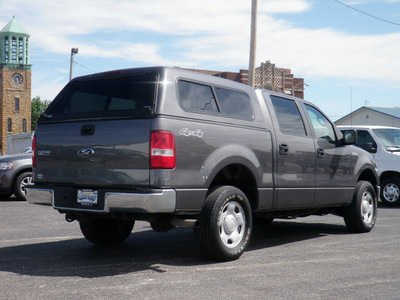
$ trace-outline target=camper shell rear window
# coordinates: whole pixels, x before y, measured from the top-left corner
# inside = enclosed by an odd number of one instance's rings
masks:
[[[145,72],[147,73],[121,75],[109,77],[104,77],[86,78],[70,82],[60,93],[44,113],[39,122],[46,122],[72,120],[84,119],[113,118],[149,117],[154,106],[156,96],[156,92],[158,73],[154,72]]]

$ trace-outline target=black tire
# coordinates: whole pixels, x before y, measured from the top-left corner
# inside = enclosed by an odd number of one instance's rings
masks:
[[[360,233],[369,232],[374,226],[376,221],[377,213],[377,197],[374,189],[370,182],[364,181],[359,181],[356,186],[353,197],[352,203],[344,209],[344,217],[345,223],[348,229],[353,232]]]
[[[382,181],[380,198],[383,204],[387,206],[395,206],[400,205],[400,179],[392,177],[391,178],[387,178]]]
[[[220,261],[229,261],[237,259],[243,254],[249,243],[252,231],[252,214],[250,205],[248,199],[242,191],[232,186],[222,186],[210,193],[204,203],[200,217],[198,226],[194,228],[194,233],[198,244],[204,256],[209,259]]]
[[[0,194],[0,200],[6,200],[10,198],[11,196],[11,194]]]
[[[21,173],[16,179],[13,188],[13,192],[17,199],[22,201],[26,201],[25,191],[25,187],[29,185],[32,185],[32,172],[23,172],[25,173]]]
[[[134,225],[135,220],[122,220],[110,218],[90,218],[79,222],[81,231],[87,240],[96,245],[103,246],[111,246],[118,245],[125,241],[130,235]]]

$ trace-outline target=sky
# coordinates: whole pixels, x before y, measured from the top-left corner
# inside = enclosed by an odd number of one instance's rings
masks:
[[[80,48],[74,58],[73,77],[111,70],[157,65],[237,72],[241,69],[248,69],[250,42],[251,0],[71,0],[67,1],[53,0],[0,0],[0,30],[14,17],[30,32],[30,62],[32,66],[32,97],[39,96],[43,100],[52,100],[69,80],[71,48]],[[278,67],[291,69],[295,77],[301,77],[310,85],[305,87],[305,98],[319,106],[333,121],[363,106],[400,107],[400,0],[258,0],[256,66],[269,60]]]

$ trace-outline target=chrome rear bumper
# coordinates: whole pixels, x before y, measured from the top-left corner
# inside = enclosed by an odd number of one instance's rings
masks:
[[[84,211],[108,213],[112,211],[121,211],[147,213],[171,213],[175,211],[176,205],[176,192],[172,189],[155,189],[151,190],[147,193],[106,192],[104,196],[104,210],[93,210],[89,208],[80,208],[60,207],[55,205],[54,196],[54,190],[50,189],[30,188],[26,188],[26,196],[28,203],[33,204],[52,206],[57,209],[72,211]]]

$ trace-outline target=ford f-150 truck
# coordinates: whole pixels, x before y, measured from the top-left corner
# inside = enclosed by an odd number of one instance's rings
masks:
[[[27,189],[27,198],[30,203],[52,206],[65,215],[67,221],[79,221],[81,231],[88,241],[98,245],[113,245],[121,243],[129,237],[136,220],[148,220],[154,230],[162,232],[178,226],[193,226],[195,236],[202,253],[209,258],[221,261],[234,260],[242,255],[249,243],[254,219],[270,221],[276,218],[291,218],[332,213],[343,217],[347,228],[354,232],[369,232],[376,222],[379,185],[375,162],[370,154],[354,146],[356,133],[351,130],[341,133],[321,111],[311,103],[283,94],[258,89],[228,80],[177,68],[152,67],[115,71],[79,77],[67,84],[40,118],[33,141],[33,186]]]

